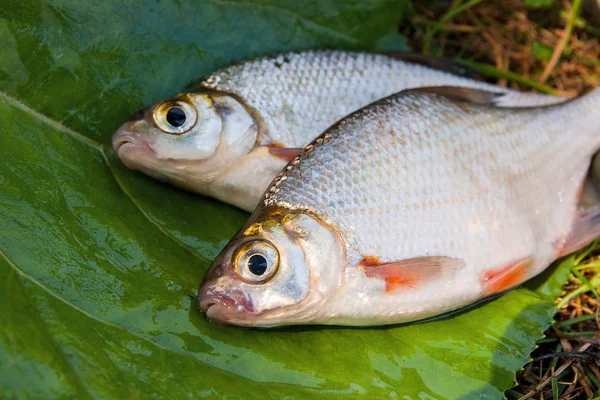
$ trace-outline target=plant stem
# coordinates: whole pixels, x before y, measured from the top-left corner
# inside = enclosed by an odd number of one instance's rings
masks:
[[[590,289],[586,286],[582,285],[577,289],[573,291],[564,297],[562,301],[557,305],[557,309],[561,309],[564,305],[568,304],[570,300],[588,291]],[[589,280],[590,284],[594,287],[600,286],[600,274],[596,274],[591,280]]]
[[[580,280],[583,286],[587,286],[588,290],[592,292],[596,298],[600,300],[600,295],[597,290],[585,276],[575,269],[572,269],[573,274]]]
[[[594,36],[599,37],[600,37],[600,29],[595,27],[589,23],[584,19],[580,17],[577,17],[574,22],[574,26]],[[561,18],[567,19],[568,18],[567,14],[563,9],[559,14]]]
[[[493,66],[468,60],[464,60],[456,59],[456,62],[463,64],[470,67],[486,76],[497,78],[505,79],[508,81],[516,82],[530,87],[544,93],[554,95],[561,95],[560,92],[544,84],[524,77],[515,73],[498,69]]]
[[[425,37],[423,41],[423,46],[422,51],[425,55],[429,52],[430,46],[434,36],[441,28],[444,23],[453,18],[457,15],[472,7],[484,0],[471,0],[455,8],[451,7],[431,28]]]
[[[600,241],[596,240],[590,244],[587,248],[580,253],[574,261],[574,264],[577,266],[593,251],[597,248],[600,243]]]
[[[555,48],[551,58],[549,62],[546,66],[540,78],[540,82],[546,82],[546,81],[556,66],[562,54],[570,39],[573,28],[576,20],[579,15],[583,0],[574,0],[572,5],[571,14],[567,22],[565,29],[561,38],[558,44]]]

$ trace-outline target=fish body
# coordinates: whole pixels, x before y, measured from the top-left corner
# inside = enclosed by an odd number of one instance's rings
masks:
[[[152,106],[125,123],[113,136],[113,146],[122,161],[129,167],[188,190],[217,198],[251,212],[273,178],[302,148],[331,125],[348,114],[377,100],[406,89],[428,86],[454,86],[486,90],[504,94],[496,98],[496,104],[502,106],[530,106],[562,102],[566,98],[539,94],[517,92],[380,54],[339,51],[304,51],[259,58],[218,70],[206,78],[198,87]]]
[[[598,214],[578,215],[577,206],[591,158],[600,146],[600,89],[565,104],[538,108],[506,109],[452,99],[453,89],[433,92],[409,91],[388,97],[343,119],[317,138],[276,177],[247,224],[223,250],[205,277],[199,293],[200,306],[214,321],[247,326],[272,326],[294,324],[378,325],[413,321],[448,312],[509,289],[540,273],[560,256],[583,246],[600,234]]]

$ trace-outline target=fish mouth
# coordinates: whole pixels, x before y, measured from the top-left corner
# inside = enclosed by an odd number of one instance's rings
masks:
[[[219,324],[239,324],[245,320],[251,319],[257,315],[254,312],[254,307],[250,298],[241,291],[234,291],[227,295],[218,293],[214,293],[210,292],[200,292],[198,299],[198,305],[201,310],[211,322]]]
[[[158,159],[155,151],[149,141],[152,140],[132,129],[132,122],[127,122],[115,132],[112,138],[112,146],[114,151],[122,163],[127,167],[133,170],[139,171],[161,182],[172,183],[180,181],[177,175],[181,170],[171,166],[167,160]],[[184,175],[182,182],[186,183]]]
[[[118,132],[113,136],[112,143],[112,144],[114,152],[118,154],[121,147],[129,143],[132,143],[134,139],[132,134],[128,132]]]
[[[236,309],[217,303],[207,304],[205,311],[203,311],[207,319],[212,323],[220,325],[233,325],[245,327],[251,327],[256,325],[255,321],[258,319],[259,314],[237,311]]]
[[[115,153],[119,154],[121,150],[128,149],[151,150],[150,146],[146,141],[142,140],[139,134],[137,133],[125,130],[118,130],[113,136],[112,141],[113,149]]]
[[[133,169],[139,169],[137,159],[147,157],[153,154],[153,150],[149,144],[137,133],[122,127],[112,136],[112,146],[114,151],[126,166]]]
[[[203,311],[206,316],[211,322],[223,325],[227,324],[227,320],[228,319],[220,317],[224,314],[219,310],[219,306],[215,303],[209,303]]]

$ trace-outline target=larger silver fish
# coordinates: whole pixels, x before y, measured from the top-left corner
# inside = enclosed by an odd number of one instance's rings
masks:
[[[576,208],[591,157],[600,147],[600,89],[562,105],[528,109],[504,109],[447,98],[459,96],[485,103],[493,102],[494,95],[469,90],[438,88],[435,93],[408,91],[387,98],[340,121],[313,142],[277,176],[246,225],[217,257],[199,289],[199,305],[209,318],[219,322],[248,326],[273,326],[291,324],[377,325],[413,321],[450,311],[511,288],[543,271],[554,259],[584,246],[600,234],[600,213],[578,214]]]
[[[249,211],[253,210],[272,179],[298,151],[335,122],[352,112],[376,100],[408,88],[447,85],[485,89],[505,94],[495,99],[496,104],[507,106],[534,105],[560,102],[565,98],[511,91],[384,55],[338,51],[306,51],[256,59],[222,69],[209,76],[196,88],[150,107],[123,125],[113,137],[113,146],[120,158],[127,166],[189,190],[217,198]]]

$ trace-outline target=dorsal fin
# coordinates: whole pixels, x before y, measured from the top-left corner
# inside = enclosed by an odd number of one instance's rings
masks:
[[[381,52],[383,55],[403,61],[421,65],[463,77],[474,79],[482,79],[483,77],[473,69],[469,67],[446,59],[434,57],[422,54],[409,52]]]
[[[432,87],[424,87],[405,90],[401,93],[430,93],[445,97],[453,101],[462,102],[466,102],[479,105],[490,106],[497,106],[505,109],[522,110],[545,108],[561,107],[571,102],[594,93],[600,93],[600,88],[597,88],[584,94],[573,97],[565,98],[556,96],[557,101],[553,102],[538,104],[515,106],[517,105],[505,105],[505,97],[509,98],[515,92],[506,92],[501,89],[497,91],[453,86],[436,86]]]
[[[430,93],[439,95],[455,101],[459,101],[482,105],[490,105],[492,106],[497,105],[498,100],[506,93],[498,92],[493,92],[484,90],[461,87],[445,86],[439,86],[437,87],[425,87],[408,90],[407,92],[413,92]]]

